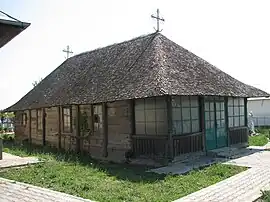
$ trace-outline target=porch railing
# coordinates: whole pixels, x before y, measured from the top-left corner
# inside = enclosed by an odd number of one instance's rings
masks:
[[[229,128],[229,137],[230,145],[236,144],[247,143],[248,141],[248,127],[240,127],[236,128]]]
[[[185,135],[173,136],[173,152],[174,156],[179,156],[179,155],[188,153],[202,151],[203,149],[203,133],[194,133],[196,134]]]

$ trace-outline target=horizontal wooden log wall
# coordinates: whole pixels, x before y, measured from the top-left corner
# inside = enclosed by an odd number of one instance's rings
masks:
[[[133,144],[133,148],[132,148],[134,156],[137,157],[143,156],[154,157],[166,157],[167,150],[168,146],[168,136],[157,136],[147,135],[149,136],[143,135],[133,135],[132,138]]]
[[[202,151],[203,149],[203,133],[194,133],[196,134],[186,135],[173,136],[173,155],[175,156],[179,156],[179,155],[188,153]]]
[[[248,141],[248,127],[240,127],[236,128],[229,128],[229,137],[230,145],[243,143],[247,143]]]

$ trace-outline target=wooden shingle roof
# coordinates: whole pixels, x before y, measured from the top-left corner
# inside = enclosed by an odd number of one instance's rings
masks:
[[[183,48],[159,33],[148,34],[128,41],[87,52],[74,56],[68,59],[44,79],[33,89],[14,105],[6,110],[12,111],[69,104],[86,104],[147,97],[166,95],[210,95],[225,96],[248,97],[257,97],[268,96],[268,93],[254,87],[245,84],[235,79],[194,54]]]

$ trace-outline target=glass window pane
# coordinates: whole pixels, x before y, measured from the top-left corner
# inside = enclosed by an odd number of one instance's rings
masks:
[[[244,106],[244,98],[240,98],[239,103],[241,106]]]
[[[189,121],[183,121],[183,131],[184,135],[186,133],[191,133],[191,122]]]
[[[156,127],[157,131],[157,135],[163,135],[168,134],[168,131],[167,124],[163,122],[157,122],[156,126],[157,128]]]
[[[140,110],[138,109],[143,110],[144,108],[144,99],[136,99],[135,102],[135,110]]]
[[[155,98],[146,98],[145,101],[145,109],[155,109]]]
[[[214,103],[212,101],[210,104],[210,111],[214,111]]]
[[[245,126],[245,117],[244,116],[240,116],[240,126]]]
[[[173,124],[174,134],[179,135],[177,134],[182,134],[182,122],[180,121],[173,121]]]
[[[229,117],[229,125],[228,123],[229,127],[233,127],[234,125],[234,118],[233,117]]]
[[[234,112],[233,111],[233,107],[229,106],[231,107],[228,107],[228,116],[233,116]]]
[[[228,106],[233,106],[233,99],[234,98],[230,97],[228,99]]]
[[[191,118],[194,119],[199,119],[199,108],[198,107],[194,108],[195,107],[191,108]]]
[[[238,106],[239,104],[239,98],[234,98],[233,100],[234,106]]]
[[[199,105],[198,97],[196,96],[192,96],[191,95],[190,100],[191,107],[198,107]]]
[[[240,125],[239,120],[239,116],[235,116],[237,117],[234,117],[234,126],[237,127]]]
[[[240,109],[240,115],[244,115],[244,106],[241,106]]]
[[[219,112],[221,113],[221,119],[225,119],[225,112],[223,111]]]
[[[210,119],[210,113],[209,112],[205,112],[205,121],[211,120]]]
[[[200,129],[199,124],[199,120],[192,120],[192,132],[199,132]]]
[[[209,107],[210,108],[209,102],[205,102],[204,107],[205,105],[205,111],[210,111]]]
[[[219,127],[225,128],[226,127],[224,118],[222,121],[221,119],[221,126]]]
[[[182,116],[183,120],[190,120],[191,119],[190,114],[190,108],[182,108]]]
[[[181,120],[181,108],[172,108],[172,119],[175,120]]]
[[[220,102],[216,102],[216,109],[218,112],[221,108],[220,105],[222,104]]]
[[[165,97],[156,97],[156,109],[166,109],[167,108],[166,103]]]
[[[221,119],[221,114],[218,110],[216,113],[216,119],[219,120]]]
[[[215,120],[215,112],[210,112],[210,116],[211,120]]]
[[[145,117],[144,110],[136,110],[135,113],[135,121],[138,122],[145,122]]]
[[[163,122],[167,121],[167,110],[165,109],[157,109],[156,112],[156,121],[165,121]]]
[[[189,96],[181,96],[181,101],[182,107],[190,107],[190,105]]]
[[[234,109],[234,116],[239,116],[240,112],[239,114],[239,106],[235,106]]]
[[[206,121],[206,129],[210,129],[210,121]]]
[[[145,129],[145,123],[136,123],[135,127],[136,125],[136,134],[146,134]]]
[[[220,106],[220,109],[223,110],[224,110],[224,105],[225,105],[223,101]]]
[[[145,110],[145,116],[146,122],[152,122],[156,121],[156,120],[155,116],[156,118],[155,110]]]
[[[180,96],[172,96],[172,107],[181,107]]]
[[[156,135],[156,123],[154,122],[147,122],[146,125],[146,134],[151,135]]]
[[[210,121],[210,126],[211,128],[215,128],[215,122],[214,121]]]

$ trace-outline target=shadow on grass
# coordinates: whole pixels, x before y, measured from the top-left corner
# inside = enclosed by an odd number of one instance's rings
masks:
[[[121,164],[109,162],[104,162],[97,160],[93,159],[85,154],[77,154],[74,152],[69,152],[49,147],[45,147],[37,145],[21,144],[14,144],[16,143],[6,141],[4,144],[4,151],[8,152],[15,155],[24,156],[36,156],[46,161],[49,161],[53,159],[64,162],[69,163],[79,164],[83,166],[94,168],[98,169],[104,172],[109,176],[113,176],[121,180],[126,180],[134,182],[153,182],[164,179],[166,175],[156,174],[157,173],[145,172],[152,167],[139,165]]]

